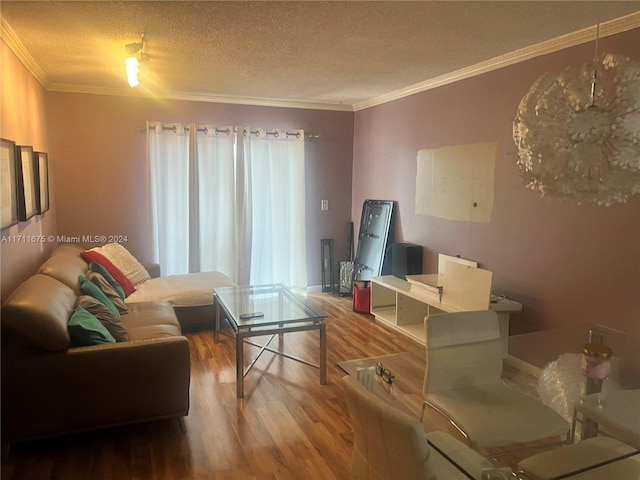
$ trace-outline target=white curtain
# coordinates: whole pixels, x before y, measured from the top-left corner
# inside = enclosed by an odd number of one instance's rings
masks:
[[[198,231],[197,242],[191,247],[193,264],[190,271],[220,271],[226,273],[233,281],[238,282],[238,266],[239,251],[236,203],[236,186],[235,159],[236,133],[232,127],[207,126],[198,128],[196,137],[197,169],[197,177],[193,183],[198,189],[198,200],[192,209],[191,215],[198,220],[192,231]]]
[[[250,243],[251,247],[251,263],[249,283],[253,285],[277,283],[283,283],[292,287],[306,288],[305,202],[304,131],[295,131],[252,129],[247,128],[243,130],[245,184],[249,186],[245,196],[245,213],[251,217]]]
[[[147,142],[150,203],[150,246],[153,260],[161,265],[163,274],[187,273],[189,265],[189,249],[184,247],[189,245],[189,133],[182,124],[147,123]]]
[[[152,254],[155,262],[160,263],[164,275],[201,271],[222,271],[239,285],[281,283],[294,287],[306,288],[304,131],[290,131],[208,126],[156,124],[148,124],[148,161],[150,188]]]

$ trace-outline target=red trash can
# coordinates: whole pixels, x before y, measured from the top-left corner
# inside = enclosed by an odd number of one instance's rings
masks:
[[[371,293],[370,281],[354,281],[353,302],[353,311],[360,313],[370,313],[370,301]]]

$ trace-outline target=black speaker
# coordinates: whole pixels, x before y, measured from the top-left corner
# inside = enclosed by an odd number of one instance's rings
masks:
[[[423,258],[423,248],[422,246],[407,242],[401,242],[399,243],[393,243],[391,248],[392,274],[399,278],[405,279],[405,275],[411,275],[422,274]]]

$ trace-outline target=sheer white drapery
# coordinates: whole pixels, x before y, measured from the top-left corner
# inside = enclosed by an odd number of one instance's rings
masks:
[[[188,271],[189,261],[189,250],[184,246],[189,244],[189,134],[192,129],[186,130],[184,124],[164,124],[147,122],[147,150],[149,177],[150,211],[150,233],[149,237],[152,257],[154,261],[160,264],[164,274],[184,273]]]
[[[238,263],[240,247],[238,238],[236,190],[235,156],[236,150],[236,133],[231,126],[222,127],[206,126],[197,129],[196,138],[197,173],[191,184],[197,186],[198,194],[191,215],[197,209],[198,226],[192,231],[197,232],[197,242],[193,242],[191,247],[193,263],[191,271],[220,271],[228,275],[234,282],[238,282]]]
[[[244,201],[245,205],[245,214],[251,218],[251,232],[246,236],[250,238],[251,252],[251,263],[249,283],[255,285],[277,283],[283,283],[289,286],[302,288],[307,286],[306,270],[305,223],[305,197],[304,132],[300,130],[291,131],[255,129],[245,128],[243,132],[244,172],[246,189]]]
[[[148,124],[147,133],[152,251],[153,259],[160,264],[165,274],[219,270],[239,284],[283,283],[293,287],[306,287],[305,225],[304,218],[305,207],[304,132],[300,130],[292,131],[225,127],[172,125]]]

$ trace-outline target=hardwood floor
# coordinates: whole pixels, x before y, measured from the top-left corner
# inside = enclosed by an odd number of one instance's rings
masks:
[[[175,420],[160,421],[32,442],[13,446],[8,461],[1,466],[3,479],[291,479],[348,479],[353,438],[349,417],[344,403],[340,380],[344,374],[335,364],[343,360],[415,350],[423,347],[405,336],[377,324],[371,316],[352,312],[351,298],[317,293],[308,295],[307,300],[313,308],[327,315],[328,362],[327,385],[319,385],[319,370],[266,351],[245,379],[245,399],[236,399],[234,339],[222,334],[220,343],[214,344],[212,331],[189,333],[192,360],[190,415],[185,418],[186,434]],[[284,335],[283,347],[286,352],[317,362],[318,357],[318,332],[299,332]],[[252,347],[245,349],[248,357],[257,351]]]

